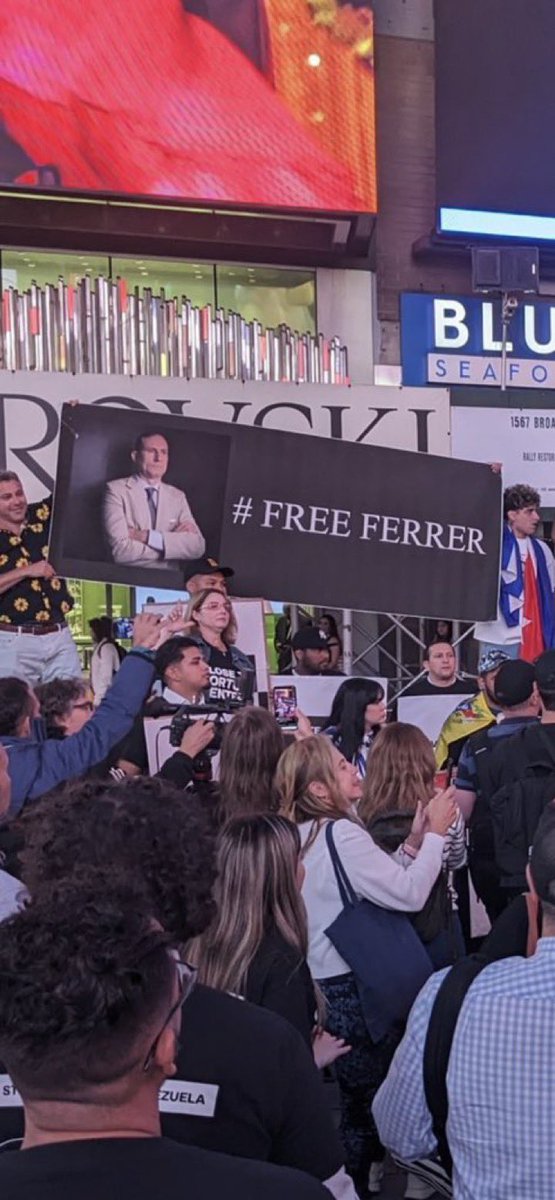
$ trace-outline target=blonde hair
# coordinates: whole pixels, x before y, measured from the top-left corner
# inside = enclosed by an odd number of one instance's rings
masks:
[[[217,914],[209,927],[187,947],[187,956],[198,967],[200,980],[208,986],[241,994],[245,991],[249,969],[266,934],[275,929],[298,954],[300,965],[307,955],[308,941],[306,913],[297,882],[300,841],[299,831],[293,823],[276,814],[260,814],[238,817],[228,822],[219,835],[217,860],[218,874],[214,891]]]
[[[285,750],[278,763],[275,783],[280,802],[280,811],[288,818],[298,824],[308,821],[313,821],[313,829],[304,847],[304,853],[316,836],[323,820],[354,819],[350,806],[343,797],[336,779],[331,742],[324,736],[313,736],[294,743]],[[324,785],[325,795],[317,797],[312,788],[313,783]]]
[[[434,777],[436,768],[432,744],[422,731],[413,725],[397,722],[382,728],[377,735],[369,753],[361,800],[358,807],[358,814],[362,822],[367,826],[379,815],[386,812],[403,811],[415,812],[419,803],[426,805],[432,796]]]
[[[237,624],[231,603],[226,595],[217,589],[211,588],[206,588],[190,597],[187,607],[185,617],[185,621],[191,621],[196,628],[191,629],[190,634],[194,637],[196,633],[200,634],[200,630],[197,615],[198,611],[203,605],[209,595],[214,594],[225,601],[229,605],[230,618],[228,624],[221,634],[222,641],[228,646],[235,644],[237,633]]]

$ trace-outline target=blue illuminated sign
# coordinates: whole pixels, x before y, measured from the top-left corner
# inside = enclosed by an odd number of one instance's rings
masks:
[[[402,383],[409,386],[466,384],[500,386],[502,346],[501,301],[478,296],[455,296],[406,293],[401,296],[401,345]],[[508,328],[506,385],[515,387],[546,388],[555,387],[555,304],[546,301],[522,302],[512,317]]]
[[[548,216],[446,207],[440,207],[438,227],[441,233],[472,234],[479,236],[499,237],[537,241],[555,241],[555,216]]]

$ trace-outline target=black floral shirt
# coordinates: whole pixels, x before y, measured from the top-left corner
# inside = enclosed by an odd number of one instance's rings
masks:
[[[64,580],[54,577],[49,580],[42,578],[24,578],[0,596],[0,623],[5,626],[14,625],[62,623],[73,606],[73,601]],[[6,573],[48,557],[48,543],[50,528],[51,498],[29,505],[24,525],[19,536],[0,528],[0,577]]]

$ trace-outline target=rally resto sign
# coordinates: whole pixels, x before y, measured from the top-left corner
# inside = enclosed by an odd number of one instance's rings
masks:
[[[548,409],[521,409],[498,407],[461,406],[457,404],[452,407],[452,448],[455,455],[475,461],[488,462],[499,461],[502,465],[502,476],[505,487],[524,481],[538,490],[542,506],[552,509],[555,505],[555,413]]]
[[[145,422],[145,414],[113,411],[109,416],[91,406],[64,406],[52,538],[52,559],[60,573],[82,578],[139,585],[180,586],[186,562],[204,551],[233,564],[242,596],[279,595],[286,600],[371,611],[438,616],[446,612],[461,620],[491,619],[496,613],[501,521],[501,480],[487,466],[419,454],[184,418],[158,417]],[[154,520],[150,490],[138,476],[139,453],[154,453],[154,442],[142,443],[141,438],[153,438],[164,457]]]

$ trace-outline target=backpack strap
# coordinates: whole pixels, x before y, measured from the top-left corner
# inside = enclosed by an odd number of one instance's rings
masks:
[[[479,955],[471,955],[461,960],[452,967],[441,984],[432,1009],[425,1042],[423,1064],[424,1086],[426,1102],[432,1118],[432,1124],[441,1164],[450,1176],[452,1169],[452,1160],[446,1133],[446,1126],[448,1114],[447,1073],[452,1044],[459,1015],[464,999],[474,979],[487,964],[487,960]]]
[[[491,726],[488,727],[473,734],[469,740],[469,747],[472,751],[476,768],[477,784],[477,788],[478,794],[482,797],[486,795],[488,781],[487,764],[490,754],[496,744],[489,736]]]
[[[527,958],[532,956],[535,952],[540,934],[540,922],[541,916],[539,899],[536,893],[527,892],[524,896],[527,910],[528,927],[526,953]]]

